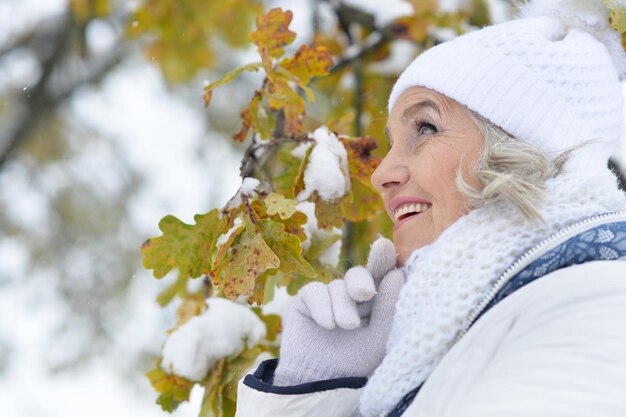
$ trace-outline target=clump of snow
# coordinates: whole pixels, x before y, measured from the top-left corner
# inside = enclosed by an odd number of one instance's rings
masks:
[[[236,217],[234,221],[233,226],[227,231],[219,236],[216,242],[216,245],[218,248],[225,243],[226,243],[232,234],[233,233],[243,225],[243,222],[240,217]]]
[[[240,193],[245,195],[249,195],[250,194],[259,186],[260,182],[258,179],[251,177],[247,177],[243,179],[242,184],[240,188]]]
[[[305,201],[298,204],[296,208],[307,216],[307,221],[302,227],[307,239],[301,243],[303,250],[307,250],[310,247],[312,239],[324,239],[334,235],[342,235],[342,229],[334,227],[330,232],[317,227],[317,219],[315,215],[315,203]],[[336,267],[339,261],[342,244],[342,240],[340,239],[320,254],[318,259],[323,265],[331,267]]]
[[[312,137],[316,141],[316,145],[311,152],[307,166],[304,173],[304,181],[305,189],[298,194],[297,199],[301,201],[308,199],[316,190],[320,198],[328,201],[337,199],[342,197],[349,191],[350,185],[348,171],[348,162],[346,150],[335,134],[329,131],[326,126],[322,126],[314,131]]]
[[[339,261],[342,245],[342,240],[340,239],[335,242],[329,247],[321,253],[318,258],[321,264],[330,267],[336,267]]]
[[[292,150],[291,155],[299,159],[304,159],[308,150],[312,145],[311,142],[301,142],[297,147]]]
[[[236,207],[241,204],[241,196],[243,195],[250,196],[255,189],[260,185],[260,181],[258,179],[251,177],[247,177],[242,180],[242,183],[237,193],[228,203],[226,207],[228,209]]]
[[[246,347],[251,347],[257,343],[266,336],[266,327],[254,312],[244,306],[223,298],[212,297],[207,300],[208,308],[203,314],[192,318],[168,337],[163,349],[163,359],[161,365],[164,370],[194,381],[201,381],[217,360],[239,353]]]

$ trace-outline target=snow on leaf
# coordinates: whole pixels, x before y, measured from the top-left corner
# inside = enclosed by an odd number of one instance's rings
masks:
[[[231,248],[221,268],[224,295],[230,299],[234,299],[241,295],[246,295],[251,296],[255,288],[256,279],[268,269],[278,268],[280,264],[279,259],[264,240],[261,234],[257,233],[255,226],[249,216],[245,216],[245,230],[240,237],[238,243]]]
[[[208,308],[202,315],[193,318],[170,335],[164,345],[161,366],[164,371],[192,381],[203,381],[211,369],[219,365],[220,361],[239,354],[247,348],[251,348],[265,339],[267,332],[265,323],[252,311],[246,306],[218,297],[207,298]]]
[[[257,30],[249,34],[250,40],[256,45],[261,56],[267,56],[271,58],[276,58],[282,56],[284,52],[283,47],[293,42],[296,37],[296,33],[289,30],[288,28],[293,16],[290,10],[284,11],[280,8],[273,8],[265,16],[257,16],[256,22],[257,24]]]
[[[298,202],[294,200],[288,199],[281,195],[276,193],[270,193],[265,199],[264,201],[268,214],[273,215],[278,214],[282,220],[287,219],[291,217],[296,211],[296,207]]]
[[[295,55],[289,58],[285,58],[279,63],[283,68],[297,77],[302,85],[307,85],[312,77],[320,76],[324,76],[328,74],[333,62],[328,49],[322,46],[312,48],[307,45],[301,45]]]
[[[208,213],[194,216],[196,224],[192,225],[185,224],[174,216],[166,216],[159,222],[159,228],[163,232],[162,236],[148,239],[140,248],[143,256],[142,263],[145,269],[153,269],[153,275],[157,278],[161,278],[174,268],[178,269],[181,274],[190,277],[197,277],[210,271],[212,266],[211,256],[215,249],[215,243],[218,236],[223,232],[226,225],[224,219],[220,218],[218,210],[214,209]]]
[[[323,200],[332,201],[339,199],[345,195],[349,190],[350,186],[348,162],[348,155],[345,147],[337,138],[335,134],[330,132],[324,125],[314,131],[312,136],[316,143],[311,152],[304,174],[304,190],[297,195],[297,199],[301,201],[308,199],[315,193]]]
[[[259,180],[253,177],[247,177],[242,180],[242,184],[240,187],[240,192],[241,194],[251,196],[252,194],[257,188],[260,184]]]

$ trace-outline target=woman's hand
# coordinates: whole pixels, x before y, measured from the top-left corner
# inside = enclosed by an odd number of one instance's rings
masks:
[[[360,266],[349,269],[344,278],[335,280],[327,285],[317,282],[307,284],[299,292],[285,319],[279,362],[275,372],[273,384],[279,386],[295,385],[309,382],[343,377],[368,376],[379,365],[385,353],[385,347],[391,326],[398,294],[404,283],[404,274],[396,268],[396,253],[392,242],[380,237],[372,246],[368,260],[367,269]]]

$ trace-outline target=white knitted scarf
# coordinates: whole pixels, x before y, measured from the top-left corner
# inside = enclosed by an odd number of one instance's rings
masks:
[[[615,176],[608,171],[583,177],[579,174],[562,174],[546,182],[547,195],[539,210],[547,224],[532,224],[527,221],[521,221],[519,212],[509,203],[501,202],[474,209],[451,225],[432,243],[413,252],[404,268],[408,280],[400,293],[384,359],[371,376],[360,397],[360,412],[363,417],[385,416],[407,393],[421,384],[450,348],[465,319],[486,295],[496,279],[516,258],[548,236],[572,223],[593,215],[614,211],[626,210],[626,195],[617,188]]]

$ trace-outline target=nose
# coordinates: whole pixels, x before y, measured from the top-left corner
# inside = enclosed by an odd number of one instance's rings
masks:
[[[390,151],[371,175],[371,183],[381,194],[396,187],[404,185],[408,182],[410,175],[408,168],[401,160]]]

